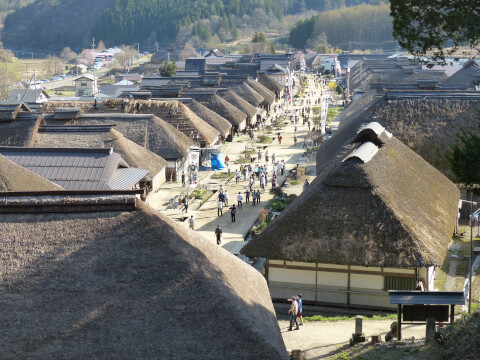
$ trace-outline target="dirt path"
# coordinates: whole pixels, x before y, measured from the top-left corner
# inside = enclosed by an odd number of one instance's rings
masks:
[[[349,320],[334,322],[305,322],[298,331],[288,331],[289,322],[285,320],[279,320],[279,325],[287,350],[298,349],[305,351],[306,359],[324,359],[333,354],[338,349],[348,344],[353,332],[355,328],[355,321]],[[382,340],[390,328],[390,324],[395,320],[364,320],[363,325],[363,330],[367,338],[373,335],[382,335]],[[402,325],[402,333],[403,339],[408,339],[413,336],[417,339],[425,337],[425,325]]]

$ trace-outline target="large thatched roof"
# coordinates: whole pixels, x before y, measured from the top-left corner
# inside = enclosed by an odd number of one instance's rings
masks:
[[[251,105],[255,107],[257,107],[264,102],[265,98],[261,95],[251,87],[244,82],[241,83],[228,88],[232,91],[246,101]]]
[[[264,359],[279,360],[288,358],[278,326],[265,279],[254,269],[210,241],[139,202],[136,210],[131,210],[131,200],[124,197],[116,204],[110,202],[109,207],[124,205],[125,210],[98,212],[58,212],[64,206],[71,210],[75,201],[72,197],[57,207],[57,213],[5,213],[0,215],[0,252],[2,260],[2,276],[0,282],[1,323],[8,328],[0,339],[3,358],[57,358],[60,354],[77,359],[100,358],[151,359]],[[99,201],[108,203],[108,196],[103,196]],[[86,206],[88,199],[82,198]],[[96,206],[92,199],[90,206]]]
[[[2,155],[0,155],[0,191],[4,192],[5,191],[21,192],[30,191],[50,191],[61,190],[61,187],[20,166],[17,165]]]
[[[221,116],[195,100],[193,98],[187,105],[194,113],[214,128],[217,129],[222,136],[225,137],[229,134],[231,127],[232,129],[232,124],[226,119]]]
[[[280,93],[283,89],[283,85],[282,85],[267,74],[263,72],[258,72],[258,82],[259,82],[271,91],[275,93],[276,92]]]
[[[57,121],[50,117],[45,117],[47,125],[115,125],[115,129],[121,133],[128,139],[149,150],[167,160],[179,159],[186,156],[193,142],[188,137],[172,126],[163,120],[153,115],[143,114],[100,113],[94,114],[83,114],[79,118],[68,121]]]
[[[225,100],[216,93],[205,93],[201,91],[194,90],[182,93],[182,96],[189,97],[196,100],[208,108],[229,121],[233,126],[238,126],[245,122],[248,115],[237,108],[229,102]]]
[[[15,119],[7,121],[0,120],[0,146],[24,146],[26,147],[33,146],[38,128],[42,118],[40,115],[31,113],[23,113],[21,112],[17,114]]]
[[[230,89],[221,90],[217,91],[217,95],[227,101],[247,115],[250,119],[251,118],[255,117],[257,113],[257,108],[253,106]]]
[[[262,96],[264,97],[264,103],[270,105],[274,103],[276,98],[274,93],[263,85],[261,83],[249,78],[246,83],[254,90]]]
[[[397,267],[421,267],[442,264],[453,233],[458,209],[459,191],[453,183],[397,139],[388,134],[377,122],[371,129],[362,131],[355,141],[364,141],[355,146],[355,152],[341,159],[320,174],[302,195],[295,201],[258,236],[249,242],[242,251],[245,255],[297,261],[368,266]],[[379,148],[376,144],[379,139],[384,145]]]
[[[480,82],[480,66],[477,62],[473,60],[469,60],[463,67],[463,68],[458,71],[451,76],[443,82],[446,84],[463,84],[467,85],[471,88],[474,88],[476,83],[478,86],[478,82]]]
[[[117,153],[131,166],[136,168],[148,170],[149,176],[153,178],[165,168],[167,162],[163,158],[130,140],[126,138],[119,132],[109,126],[46,126],[41,128],[36,138],[36,147],[51,147],[58,148],[66,145],[79,148],[112,148]]]

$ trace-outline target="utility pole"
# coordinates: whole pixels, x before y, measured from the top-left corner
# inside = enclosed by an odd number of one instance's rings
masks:
[[[91,43],[92,49],[95,49],[95,39],[96,38],[92,37],[92,45]]]
[[[159,50],[159,46],[158,42],[155,42],[156,50],[157,53]]]

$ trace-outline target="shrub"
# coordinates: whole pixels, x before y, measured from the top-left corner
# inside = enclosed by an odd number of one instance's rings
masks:
[[[193,197],[196,199],[201,199],[206,195],[207,191],[204,189],[195,189],[193,192]]]
[[[272,140],[272,138],[266,135],[261,135],[257,137],[257,142],[262,143],[270,143]]]

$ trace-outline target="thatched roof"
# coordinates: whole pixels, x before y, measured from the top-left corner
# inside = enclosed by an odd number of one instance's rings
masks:
[[[10,121],[0,121],[0,146],[23,146],[28,147],[33,146],[38,127],[42,119],[42,116],[38,114],[28,113],[20,113],[17,114],[15,119]]]
[[[259,82],[267,88],[273,92],[280,92],[284,89],[283,85],[282,85],[267,74],[263,72],[258,72],[258,82]]]
[[[188,137],[194,140],[197,134],[201,143],[210,145],[216,143],[220,135],[219,131],[217,130],[193,112],[185,105],[177,101],[137,100],[128,106],[128,111],[138,113],[153,114],[171,125]]]
[[[257,108],[251,105],[245,100],[236,94],[236,93],[229,89],[219,90],[216,94],[227,101],[247,115],[250,119],[251,118],[255,117],[257,113]]]
[[[441,266],[453,233],[458,210],[459,191],[454,184],[405,145],[382,129],[378,137],[384,145],[380,147],[369,141],[362,144],[356,144],[354,152],[338,161],[319,175],[303,194],[269,224],[266,230],[247,244],[241,252],[247,255],[294,261],[385,267],[410,267]]]
[[[263,85],[261,83],[249,78],[247,81],[247,84],[264,98],[264,103],[270,105],[274,103],[276,99],[275,94],[275,93],[270,90]]]
[[[46,121],[47,125],[115,125],[115,129],[121,133],[128,139],[149,150],[158,155],[166,160],[172,160],[182,158],[188,155],[190,147],[193,143],[188,137],[163,120],[153,115],[143,114],[105,113],[97,113],[93,114],[83,114],[78,119],[67,121],[56,121],[52,118],[46,117]]]
[[[34,191],[50,191],[61,190],[61,187],[14,163],[1,154],[0,157],[0,192],[11,191],[15,192]]]
[[[218,131],[224,138],[228,135],[232,126],[232,125],[229,121],[208,108],[197,101],[193,99],[187,105],[194,113]]]
[[[265,101],[264,97],[261,95],[251,87],[244,82],[242,83],[228,88],[243,99],[251,105],[255,107],[257,107]]]
[[[0,214],[0,252],[2,259],[2,276],[0,284],[1,323],[8,327],[0,339],[0,347],[4,358],[57,358],[61,353],[77,359],[98,358],[152,359],[248,359],[287,360],[288,356],[281,336],[265,279],[255,269],[203,237],[137,201],[137,209],[132,211],[129,206],[120,211],[28,214]]]
[[[475,82],[478,86],[478,82],[480,82],[480,66],[477,62],[473,60],[469,60],[463,67],[463,68],[455,73],[442,83],[449,84],[467,84],[471,88],[475,87]]]
[[[40,128],[36,138],[36,147],[64,147],[66,143],[69,146],[80,148],[112,148],[117,153],[131,166],[136,168],[148,170],[149,176],[153,178],[165,168],[167,162],[163,158],[126,138],[119,132],[109,126],[48,126]]]
[[[216,94],[203,94],[200,92],[192,91],[188,91],[190,92],[185,92],[182,96],[190,97],[196,100],[208,108],[229,121],[233,126],[238,126],[246,121],[247,115],[229,102],[225,100],[221,97]]]

